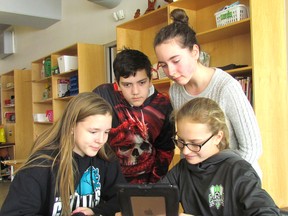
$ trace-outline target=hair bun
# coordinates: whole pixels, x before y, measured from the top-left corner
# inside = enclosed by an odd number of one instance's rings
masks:
[[[181,23],[189,25],[188,24],[189,18],[186,13],[183,9],[175,9],[171,12],[170,17],[173,21],[173,22],[177,23]]]

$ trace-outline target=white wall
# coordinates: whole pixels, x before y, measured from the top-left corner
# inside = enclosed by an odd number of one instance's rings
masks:
[[[62,0],[62,20],[44,30],[34,29],[30,27],[16,26],[13,27],[15,31],[15,54],[9,56],[4,59],[0,59],[0,74],[16,69],[31,69],[31,62],[46,56],[55,51],[60,50],[77,42],[101,44],[106,44],[116,40],[116,26],[122,23],[133,19],[135,11],[139,8],[141,11],[141,15],[144,13],[148,5],[147,0],[122,0],[117,7],[110,9],[101,6],[86,0]],[[112,13],[121,9],[125,11],[126,18],[117,22],[113,19]],[[162,0],[158,0],[156,6],[167,4]]]

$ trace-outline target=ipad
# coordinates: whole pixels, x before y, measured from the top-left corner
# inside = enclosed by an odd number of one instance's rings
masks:
[[[178,187],[174,185],[162,184],[122,184],[118,186],[118,190],[117,194],[120,205],[122,216],[177,216],[179,207],[179,198]]]

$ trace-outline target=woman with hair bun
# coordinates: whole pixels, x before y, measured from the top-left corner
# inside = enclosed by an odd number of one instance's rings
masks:
[[[241,87],[238,81],[224,71],[218,68],[208,67],[204,66],[199,60],[200,52],[200,46],[196,37],[196,33],[189,25],[189,18],[183,9],[174,9],[171,13],[171,18],[174,22],[167,26],[163,27],[157,34],[154,40],[154,47],[156,55],[158,59],[158,63],[168,77],[175,82],[170,87],[169,92],[173,108],[177,110],[186,102],[194,98],[201,97],[209,98],[217,102],[226,115],[230,136],[230,147],[237,150],[243,158],[251,164],[257,172],[260,178],[262,178],[262,173],[258,163],[258,159],[262,153],[262,144],[260,132],[256,117],[252,107]]]

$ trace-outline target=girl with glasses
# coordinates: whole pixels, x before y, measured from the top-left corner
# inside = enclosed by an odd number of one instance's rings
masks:
[[[180,202],[184,211],[180,216],[189,215],[232,215],[236,216],[263,215],[280,215],[279,210],[273,200],[265,190],[261,188],[261,182],[259,176],[249,163],[245,160],[234,150],[229,149],[229,134],[224,113],[215,101],[207,98],[200,97],[191,100],[182,106],[179,111],[173,115],[177,129],[177,133],[171,138],[179,148],[184,158],[168,172],[166,176],[160,180],[160,183],[166,183],[179,186]]]

